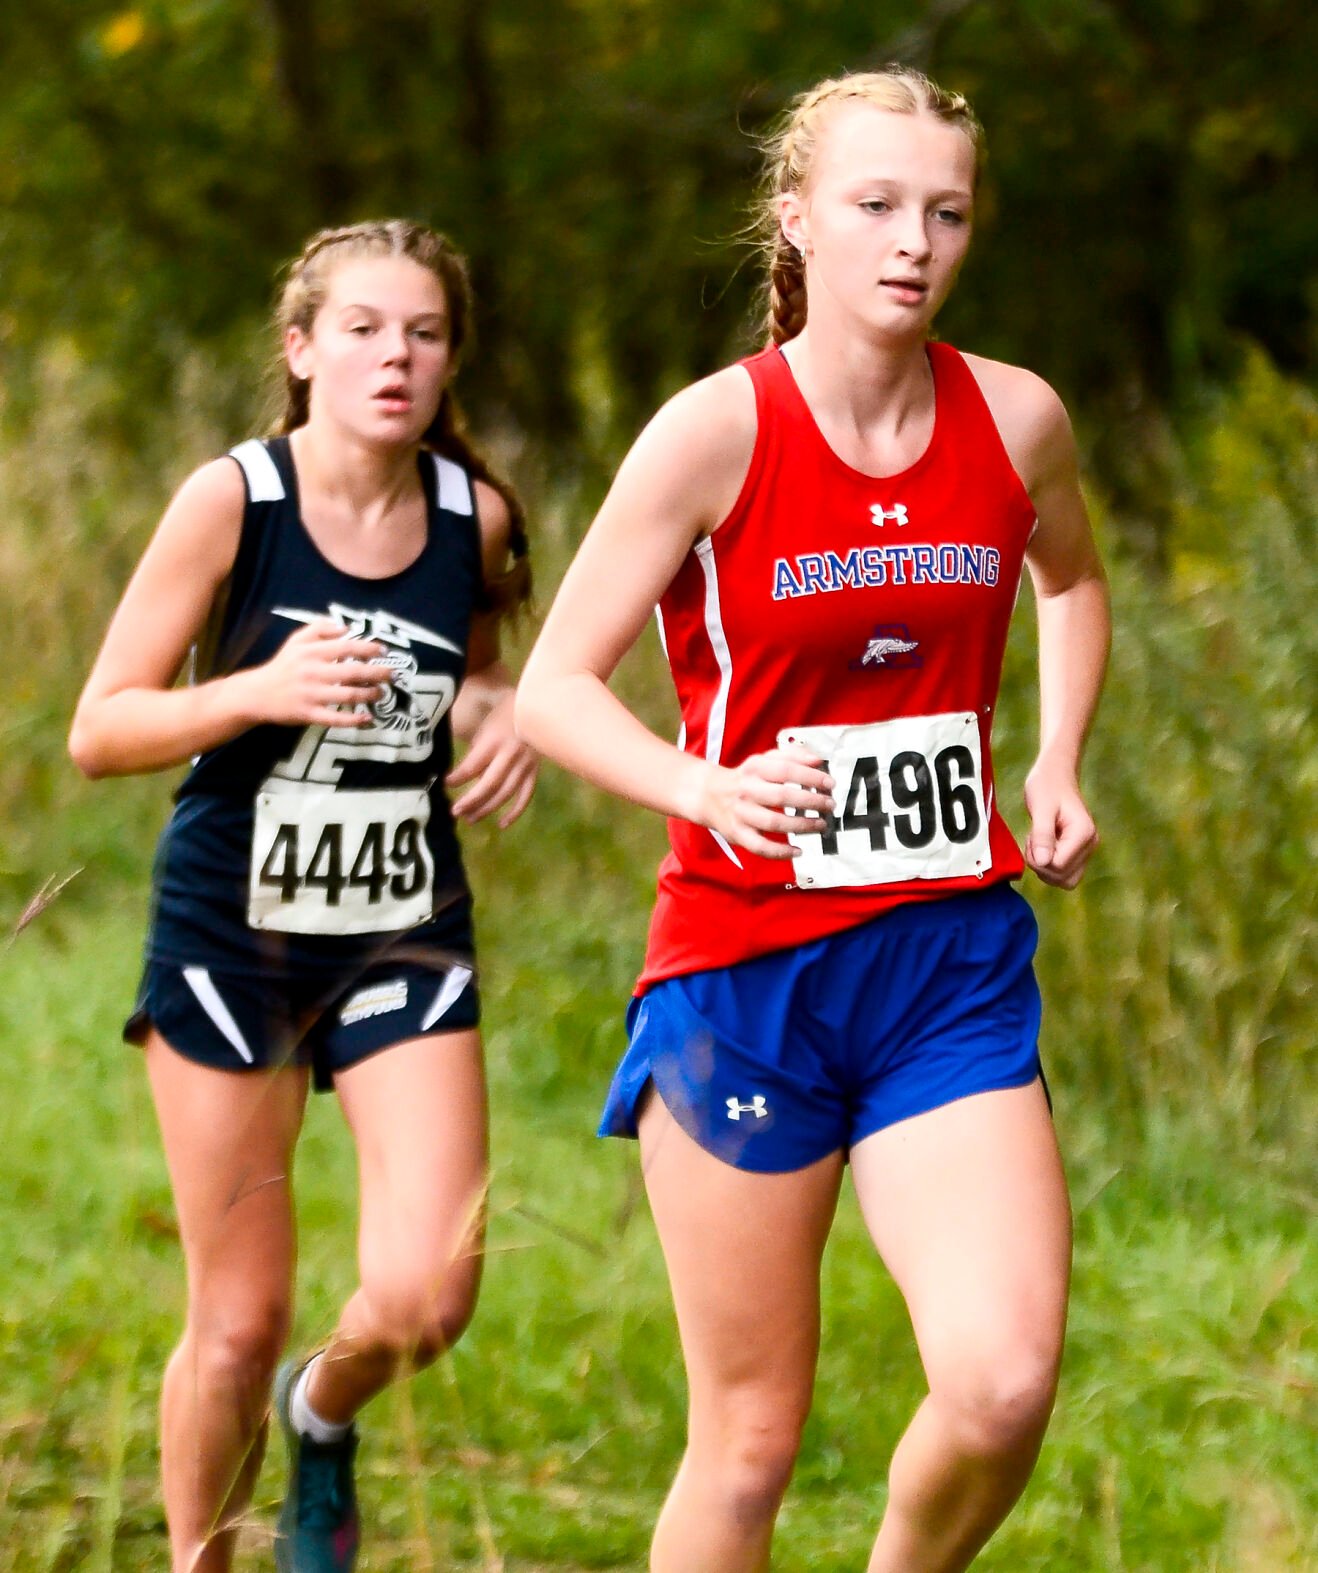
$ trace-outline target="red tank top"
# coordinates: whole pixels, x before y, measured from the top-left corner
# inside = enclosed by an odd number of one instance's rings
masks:
[[[891,907],[1020,876],[1023,858],[994,801],[990,733],[1008,628],[1035,513],[971,371],[954,348],[934,342],[927,347],[936,390],[934,430],[925,454],[901,474],[875,479],[849,467],[827,445],[782,354],[773,347],[743,361],[754,386],[758,426],[750,470],[728,519],[686,558],[659,605],[660,628],[681,707],[682,749],[730,766],[796,735],[823,756],[835,781],[836,812],[826,835],[801,836],[802,857],[783,863],[735,848],[707,828],[671,819],[640,990],[667,976],[721,966],[845,929]]]

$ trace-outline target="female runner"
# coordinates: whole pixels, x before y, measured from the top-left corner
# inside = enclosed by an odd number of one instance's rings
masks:
[[[319,233],[290,268],[277,319],[287,366],[287,406],[276,438],[248,441],[192,474],[173,499],[117,610],[76,712],[69,748],[88,776],[161,770],[194,758],[159,848],[144,983],[125,1036],[143,1044],[179,1216],[189,1290],[185,1331],[164,1375],[161,1472],[175,1573],[226,1570],[260,1462],[272,1373],[289,1328],[295,1247],[289,1171],[309,1085],[336,1089],[359,1152],[359,1284],[322,1352],[281,1372],[276,1399],[293,1466],[275,1549],[285,1573],[347,1573],[359,1540],[352,1475],[356,1412],[395,1376],[432,1360],[462,1333],[477,1297],[486,1165],[485,1096],[470,906],[453,820],[517,819],[534,789],[535,757],[512,731],[512,681],[499,661],[498,616],[529,591],[521,508],[463,439],[449,384],[468,331],[471,301],[463,261],[439,234],[395,220]],[[194,685],[172,687],[190,649],[194,650]],[[453,735],[470,744],[454,770]]]
[[[819,1343],[819,1262],[848,1159],[868,1230],[908,1304],[929,1391],[896,1449],[870,1573],[945,1573],[968,1566],[1026,1484],[1054,1401],[1071,1256],[1068,1200],[1038,1060],[1033,916],[1012,884],[1027,863],[1047,884],[1074,887],[1097,840],[1077,784],[1081,749],[1100,691],[1109,631],[1105,583],[1079,493],[1073,439],[1060,401],[1035,375],[930,342],[930,328],[968,250],[982,134],[964,100],[896,67],[826,82],[800,98],[774,146],[768,200],[771,347],[677,394],[637,440],[565,581],[525,672],[518,700],[518,730],[539,749],[611,791],[670,815],[670,839],[625,1055],[608,1098],[603,1131],[639,1137],[645,1177],[671,1280],[690,1387],[688,1446],[652,1541],[655,1573],[747,1573],[763,1569],[810,1400]],[[997,809],[989,747],[1006,632],[1024,560],[1035,584],[1040,642],[1042,745],[1025,787],[1031,826],[1023,858]],[[612,697],[605,683],[656,605],[684,722],[677,748],[658,739]]]

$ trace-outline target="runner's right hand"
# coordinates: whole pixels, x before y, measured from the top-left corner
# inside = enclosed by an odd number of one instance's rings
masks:
[[[360,727],[371,723],[372,717],[367,707],[381,697],[392,675],[391,668],[375,660],[384,650],[377,641],[352,637],[339,625],[325,618],[294,631],[268,663],[236,674],[232,680],[248,686],[255,721],[291,725],[320,725],[338,727]]]
[[[786,841],[770,837],[823,832],[834,809],[834,780],[820,769],[820,757],[797,743],[751,756],[734,768],[711,765],[703,787],[696,821],[721,834],[728,842],[771,859],[786,860],[799,856],[799,850]]]

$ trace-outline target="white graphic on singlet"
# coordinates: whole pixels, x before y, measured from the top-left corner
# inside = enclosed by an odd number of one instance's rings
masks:
[[[886,637],[881,637],[869,640],[861,664],[873,664],[884,665],[889,656],[913,652],[919,646],[917,641]]]
[[[307,727],[294,753],[274,767],[266,789],[277,790],[280,781],[337,784],[344,764],[357,760],[413,762],[426,759],[432,750],[435,726],[451,706],[457,687],[451,675],[419,672],[411,647],[417,642],[461,655],[460,647],[425,628],[382,611],[357,611],[332,602],[327,613],[276,607],[273,614],[306,624],[329,618],[339,624],[350,638],[376,641],[386,648],[376,664],[387,664],[394,674],[380,699],[357,710],[369,710],[373,726]]]
[[[904,504],[898,503],[891,509],[885,510],[879,503],[870,506],[871,522],[876,526],[882,527],[886,523],[891,521],[901,528],[909,524],[909,517],[907,508]]]
[[[736,1097],[730,1097],[726,1100],[727,1116],[729,1120],[739,1122],[743,1114],[753,1114],[757,1121],[768,1116],[765,1095],[752,1095],[749,1102],[740,1102]]]
[[[426,833],[430,815],[429,789],[424,783],[349,789],[341,785],[344,766],[355,762],[416,763],[430,759],[437,726],[454,701],[457,684],[453,674],[420,671],[414,647],[421,645],[462,655],[461,648],[430,630],[381,610],[358,610],[333,602],[326,613],[278,606],[273,614],[304,625],[330,618],[350,637],[375,641],[384,648],[376,663],[388,666],[392,675],[379,699],[353,707],[354,714],[370,716],[365,724],[305,727],[291,755],[276,764],[255,795],[247,921],[256,928],[303,934],[358,934],[402,929],[423,921],[433,912],[435,869]]]

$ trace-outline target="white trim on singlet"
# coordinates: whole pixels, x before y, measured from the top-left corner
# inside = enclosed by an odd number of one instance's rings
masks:
[[[251,438],[230,449],[230,456],[239,463],[245,474],[250,498],[252,502],[278,501],[284,499],[286,492],[278,470],[264,443],[260,439]]]
[[[654,612],[661,649],[667,663],[669,660],[666,630],[661,606],[656,604]],[[686,741],[686,724],[684,718],[680,725],[676,745],[679,750],[685,751]]]
[[[421,1031],[428,1031],[453,1006],[464,991],[473,976],[472,968],[461,965],[454,965],[449,970],[421,1024]]]
[[[720,674],[719,683],[711,705],[707,723],[705,755],[713,763],[720,763],[726,720],[726,713],[732,673],[732,661],[722,620],[717,572],[712,538],[704,537],[696,543],[694,550],[705,578],[704,618],[706,630]],[[738,869],[744,866],[728,841],[718,832],[711,829],[709,834]]]
[[[437,498],[439,506],[445,510],[470,517],[474,512],[473,486],[467,473],[458,463],[437,454],[432,454],[437,478]]]
[[[193,966],[182,968],[183,977],[215,1026],[248,1064],[255,1064],[254,1057],[240,1029],[218,991],[207,969]]]

